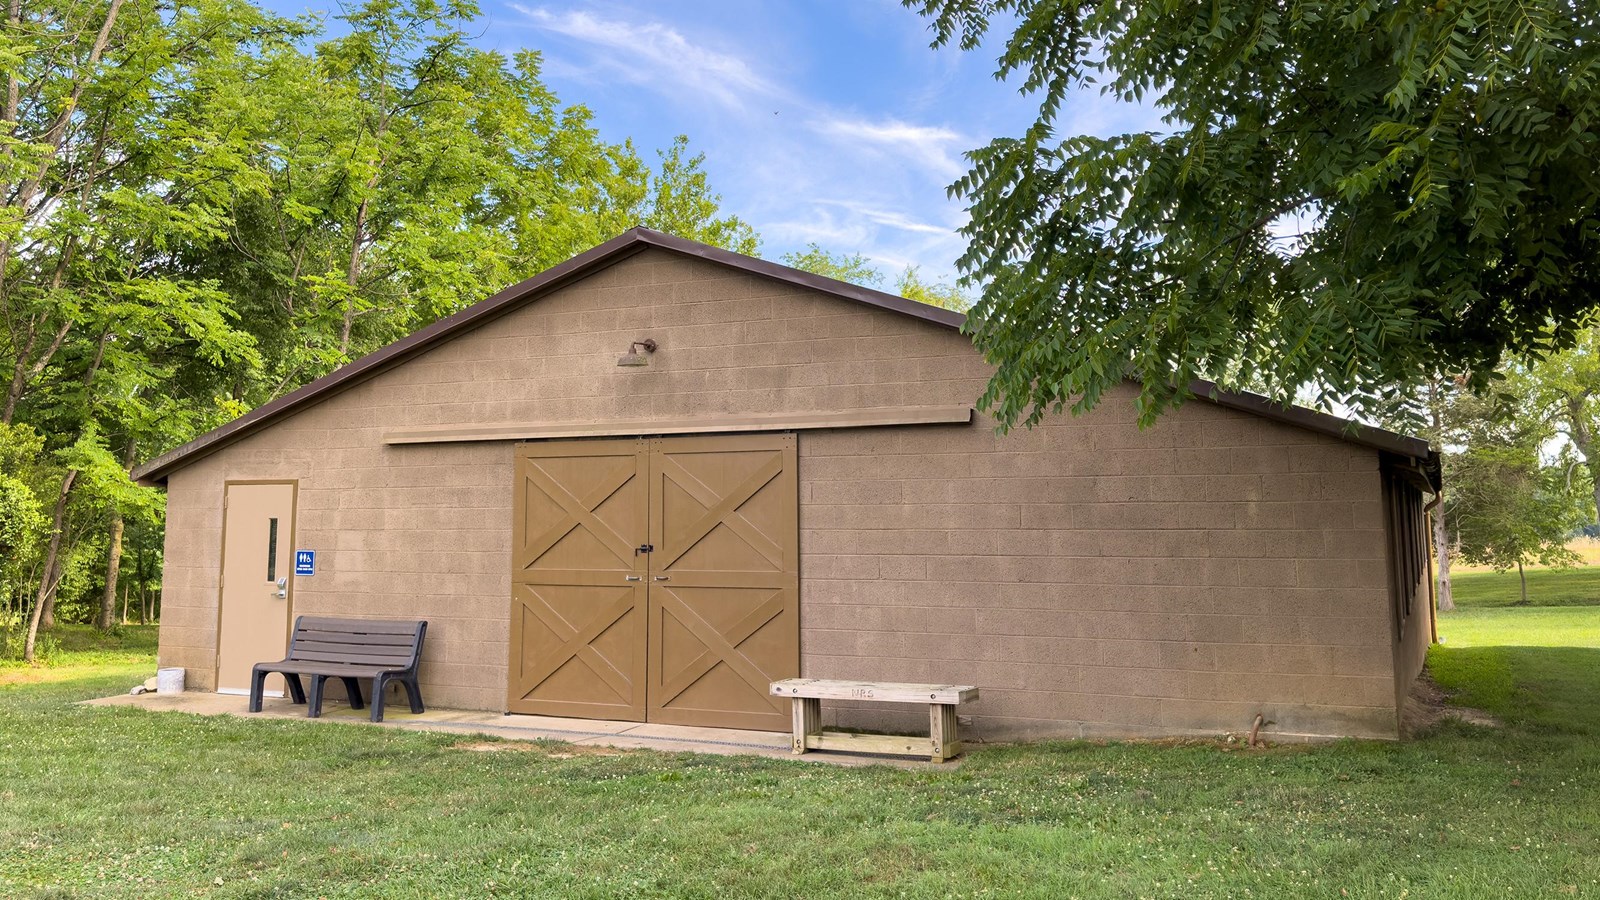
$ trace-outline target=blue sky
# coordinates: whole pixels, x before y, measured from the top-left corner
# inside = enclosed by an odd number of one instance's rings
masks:
[[[706,168],[727,209],[750,222],[763,237],[762,255],[774,260],[813,241],[834,252],[865,255],[892,276],[910,264],[929,280],[951,280],[964,242],[956,232],[965,218],[960,202],[948,199],[944,188],[966,170],[961,154],[997,135],[1017,134],[1034,118],[1035,103],[992,77],[997,46],[966,53],[950,48],[930,50],[927,22],[892,0],[596,0],[485,0],[479,43],[509,53],[527,47],[544,53],[546,80],[564,102],[588,105],[603,136],[616,142],[629,137],[649,156],[681,132],[706,156]],[[1074,132],[1107,133],[1155,127],[1151,112],[1086,93],[1070,106],[1064,124]],[[323,1],[268,0],[281,13],[339,9]]]

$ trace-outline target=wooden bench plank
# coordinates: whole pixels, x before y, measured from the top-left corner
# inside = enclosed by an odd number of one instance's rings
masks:
[[[844,732],[822,732],[805,735],[805,749],[811,749],[868,753],[926,756],[932,757],[934,752],[932,739],[927,737],[848,733]]]
[[[882,702],[958,704],[979,699],[979,690],[976,686],[812,679],[787,679],[771,683],[770,691],[774,696]]]

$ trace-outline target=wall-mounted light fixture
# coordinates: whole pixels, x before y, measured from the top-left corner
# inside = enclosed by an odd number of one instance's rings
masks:
[[[658,348],[657,342],[652,339],[639,340],[631,343],[627,353],[619,358],[616,364],[620,367],[643,367],[649,364],[649,354],[653,354]]]

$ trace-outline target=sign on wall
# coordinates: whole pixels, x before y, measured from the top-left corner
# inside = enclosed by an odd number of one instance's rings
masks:
[[[296,550],[294,566],[296,576],[315,576],[315,550]]]

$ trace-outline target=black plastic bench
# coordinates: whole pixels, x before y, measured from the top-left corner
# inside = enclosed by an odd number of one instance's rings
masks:
[[[383,721],[385,687],[393,681],[405,686],[412,713],[421,714],[424,709],[416,676],[427,626],[427,621],[370,620],[301,616],[296,619],[287,657],[281,661],[257,663],[253,669],[248,711],[261,712],[265,678],[274,672],[284,676],[292,702],[307,705],[308,718],[320,717],[326,679],[337,677],[344,682],[353,709],[363,709],[359,680],[372,680],[371,722]],[[309,692],[301,686],[301,675],[310,678]]]

